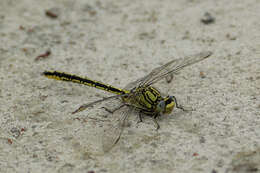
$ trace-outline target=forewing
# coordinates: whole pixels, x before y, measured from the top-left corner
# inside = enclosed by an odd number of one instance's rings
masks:
[[[142,86],[148,86],[158,81],[159,80],[163,79],[163,78],[178,72],[178,71],[187,66],[191,65],[195,63],[203,60],[209,57],[212,53],[213,52],[207,51],[193,55],[184,57],[184,58],[175,59],[161,66],[154,69],[147,75],[141,78],[137,79],[137,80],[126,85],[127,86],[123,89],[127,89],[129,90],[135,87]]]
[[[137,79],[137,80],[127,84],[124,88],[126,90],[130,90],[140,85],[140,83],[142,83],[148,76],[149,78],[149,74],[141,78]]]
[[[175,63],[173,62],[177,60],[173,60],[161,66],[154,69],[147,75],[141,78],[137,79],[137,80],[126,85],[127,86],[123,89],[127,89],[129,90],[135,87],[140,86],[148,81],[155,76],[157,75],[155,74],[161,74],[162,71],[166,69],[170,69],[166,67],[168,67],[173,63]]]
[[[149,86],[154,83],[168,76],[176,73],[185,67],[186,67],[193,64],[203,60],[209,57],[212,53],[213,52],[207,51],[193,55],[184,57],[184,58],[175,59],[155,69],[145,77],[144,78],[140,83],[139,85],[145,87],[145,86]]]

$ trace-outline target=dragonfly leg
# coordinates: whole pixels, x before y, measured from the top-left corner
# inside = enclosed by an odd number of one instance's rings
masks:
[[[157,116],[156,115],[153,119],[153,120],[156,125],[156,130],[159,130],[160,128],[160,126],[156,119]]]
[[[123,107],[127,105],[128,104],[123,104],[113,109],[110,109],[106,107],[100,107],[102,108],[106,111],[112,114]]]
[[[143,122],[143,116],[142,115],[144,114],[152,116],[155,116],[149,112],[145,110],[140,108],[139,114],[138,115],[139,119],[138,123]]]
[[[154,114],[153,116],[153,120],[156,125],[156,130],[159,130],[160,128],[160,126],[156,119],[160,114],[156,113],[158,114]]]
[[[138,118],[139,116],[139,121],[136,123],[140,123],[143,122],[142,115],[142,111],[139,111]]]
[[[193,109],[192,108],[188,108],[178,104],[177,101],[176,97],[174,95],[173,97],[174,101],[176,105],[176,108],[180,109],[184,111],[192,111]]]

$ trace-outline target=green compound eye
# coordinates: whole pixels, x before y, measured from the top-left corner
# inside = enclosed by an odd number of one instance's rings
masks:
[[[165,105],[166,105],[164,100],[163,100],[159,102],[157,106],[157,108],[159,112],[163,112],[165,109]]]

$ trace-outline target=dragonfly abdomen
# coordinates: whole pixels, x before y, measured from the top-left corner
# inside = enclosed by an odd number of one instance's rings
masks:
[[[46,71],[42,74],[49,78],[57,80],[72,82],[81,84],[93,87],[110,92],[115,94],[120,95],[124,94],[129,93],[129,91],[114,87],[110,85],[105,84],[101,82],[89,79],[90,78],[82,77],[78,76],[62,72],[54,71]]]

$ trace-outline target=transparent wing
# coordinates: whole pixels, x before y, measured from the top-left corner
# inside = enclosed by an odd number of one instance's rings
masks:
[[[173,62],[174,61],[175,61],[174,59],[173,61],[171,61],[161,66],[154,69],[147,75],[141,78],[140,78],[135,81],[128,84],[126,86],[124,89],[128,89],[129,90],[135,87],[140,86],[142,86],[140,85],[146,82],[144,81],[147,81],[157,74],[158,74],[164,70],[166,69],[170,69],[168,68]]]
[[[193,64],[203,60],[209,57],[212,53],[213,52],[207,51],[193,55],[184,57],[184,58],[175,59],[161,66],[156,68],[153,70],[147,75],[133,82],[129,83],[126,87],[127,89],[132,88],[138,86],[144,86],[142,87],[148,86],[170,75],[177,73],[177,72],[185,67]]]
[[[129,83],[123,88],[126,90],[130,90],[136,87],[136,86],[140,86],[138,85],[143,82],[147,77],[150,77],[148,75],[143,77],[139,79],[138,79],[135,81]]]
[[[203,60],[209,57],[209,56],[213,53],[209,51],[205,51],[194,55],[183,57],[185,58],[181,58],[173,60],[162,66],[157,69],[153,70],[149,75],[151,75],[148,77],[140,83],[140,86],[149,86],[154,83],[155,83],[169,75],[176,73],[185,67],[189,66],[193,64]]]
[[[74,114],[80,112],[97,104],[98,103],[104,102],[109,100],[116,99],[117,99],[123,96],[127,96],[129,94],[125,94],[121,95],[118,95],[107,97],[104,98],[99,100],[95,101],[85,104],[81,105],[78,109],[71,113]]]
[[[134,111],[134,108],[129,106],[124,106],[126,107],[112,114],[114,120],[112,122],[108,129],[105,130],[103,135],[102,140],[103,150],[105,153],[109,151],[116,145],[120,138],[127,123],[128,118],[130,114]]]

